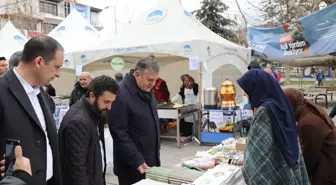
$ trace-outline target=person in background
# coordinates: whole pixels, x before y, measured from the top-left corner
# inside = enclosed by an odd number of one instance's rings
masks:
[[[100,134],[104,139],[104,132],[98,132],[100,125],[102,114],[110,110],[113,102],[119,89],[118,83],[112,78],[104,75],[95,78],[88,89],[86,95],[84,96],[68,110],[61,123],[58,135],[63,185],[105,185],[105,176],[106,160],[102,161],[103,157],[101,156],[105,156],[105,150],[102,151],[104,140],[100,140]]]
[[[118,83],[120,83],[123,79],[123,74],[121,73],[117,73],[116,75],[115,73],[115,78]]]
[[[80,78],[79,82],[76,83],[72,92],[70,98],[69,106],[71,106],[81,99],[82,96],[86,94],[87,90],[90,85],[92,80],[93,80],[93,76],[88,72],[81,72],[79,78],[80,76]]]
[[[55,78],[60,76],[60,70],[63,65],[64,57],[64,50],[60,43],[51,37],[45,35],[41,35],[32,38],[24,45],[21,60],[18,66],[11,69],[0,77],[0,129],[0,155],[5,154],[6,148],[6,139],[11,139],[20,140],[22,147],[26,149],[24,155],[31,160],[32,174],[32,185],[60,185],[61,183],[57,137],[56,127],[53,117],[43,96],[40,89],[42,85],[47,84]]]
[[[145,170],[150,167],[155,166],[160,166],[160,133],[156,99],[152,90],[159,76],[160,67],[154,56],[151,55],[138,61],[135,67],[135,69],[126,74],[120,85],[120,92],[117,96],[116,100],[107,115],[107,121],[113,138],[114,162],[114,172],[116,176],[118,176],[119,185],[131,185],[145,178]]]
[[[279,83],[281,80],[281,72],[279,70],[277,73],[277,82]]]
[[[293,109],[296,118],[298,134],[304,159],[306,166],[308,175],[310,179],[311,185],[331,185],[336,183],[336,129],[333,122],[324,109],[309,100],[305,99],[303,93],[297,89],[287,88],[284,91]]]
[[[182,99],[183,104],[189,105],[197,105],[198,103],[198,85],[190,75],[186,74],[182,76],[183,80],[183,84],[180,89],[179,93],[177,94],[172,98],[171,97],[171,102],[175,103],[181,99]],[[180,120],[180,127],[181,135],[184,136],[188,136],[192,135],[193,127],[194,124],[196,120],[194,120],[194,115],[193,117],[192,115]]]
[[[17,67],[19,64],[21,60],[22,55],[22,51],[18,51],[14,53],[13,53],[9,60],[8,65],[9,63],[9,68]]]
[[[49,83],[50,84],[45,85],[46,89],[47,90],[45,90],[48,95],[52,97],[55,97],[56,95],[56,91],[54,87]]]
[[[288,100],[281,88],[274,78],[262,70],[256,69],[252,69],[245,73],[241,78],[237,80],[238,84],[248,96],[251,103],[255,110],[254,118],[251,125],[246,143],[246,147],[244,155],[244,163],[242,169],[243,175],[247,184],[252,185],[309,185],[309,181],[305,166],[304,160],[301,153],[297,136],[296,123],[295,118]]]
[[[2,75],[8,71],[8,65],[5,57],[0,57],[0,75]]]
[[[40,87],[40,91],[44,98],[51,112],[51,113],[55,113],[56,107],[55,103],[51,96],[45,91],[43,87]],[[10,68],[13,68],[18,66],[21,60],[22,55],[22,51],[18,51],[14,53],[9,60],[9,64]]]
[[[318,83],[318,86],[321,87],[323,86],[323,81],[325,77],[324,78],[324,74],[322,70],[323,69],[320,69],[316,76],[316,79]]]
[[[253,69],[262,69],[262,68],[257,60],[252,60],[250,64],[248,66],[248,70]]]
[[[23,156],[23,152],[21,146],[17,146],[16,145],[14,154],[15,156],[15,160],[13,176],[6,176],[0,183],[0,185],[34,185],[31,183],[32,173],[31,164],[29,159]],[[1,161],[1,171],[4,172],[5,168],[5,160]],[[5,174],[1,174],[2,178],[4,175]]]
[[[158,103],[169,102],[170,97],[170,93],[168,87],[166,83],[162,78],[158,78],[154,86],[154,90],[153,88],[155,95],[156,99]]]

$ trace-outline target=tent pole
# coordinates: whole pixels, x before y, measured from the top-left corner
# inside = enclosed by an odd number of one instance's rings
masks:
[[[200,61],[199,76],[199,86],[198,93],[199,91],[198,96],[199,94],[198,101],[198,114],[197,131],[197,137],[200,138],[201,128],[201,117],[202,101],[203,89],[202,85],[203,87],[202,76],[203,66],[201,62]]]

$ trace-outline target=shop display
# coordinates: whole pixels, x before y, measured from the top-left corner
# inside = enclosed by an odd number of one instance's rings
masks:
[[[195,185],[230,185],[245,184],[244,179],[242,175],[240,167],[230,165],[226,164],[216,166],[214,169],[209,170],[203,175],[197,179],[191,184]]]
[[[220,91],[221,101],[221,109],[236,109],[237,105],[235,100],[236,96],[236,88],[232,82],[228,80],[227,80],[222,83]]]
[[[193,169],[197,169],[201,171],[203,170],[205,171],[207,170],[215,167],[215,161],[211,159],[205,158],[199,158],[195,157],[197,158],[184,158],[182,161],[182,165]]]
[[[204,172],[178,167],[167,168],[163,167],[152,167],[146,170],[146,178],[152,180],[163,183],[173,184],[177,185],[186,184],[190,184],[198,178],[204,174]]]

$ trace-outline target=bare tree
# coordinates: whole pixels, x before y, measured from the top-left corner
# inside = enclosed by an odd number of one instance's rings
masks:
[[[247,0],[250,6],[256,9],[262,13],[261,19],[263,20],[263,24],[258,26],[269,27],[273,27],[281,25],[285,23],[291,22],[299,18],[319,10],[319,4],[324,0],[262,0],[258,6],[251,0]],[[323,1],[329,5],[336,2],[336,0],[327,0]]]
[[[36,31],[38,22],[41,22],[41,18],[39,14],[39,1],[37,0],[7,0],[6,5],[6,12],[3,16],[3,18],[10,20],[14,25],[17,29],[19,29],[24,35],[24,30],[31,31]]]
[[[241,15],[244,22],[244,27],[243,25],[244,29],[243,30],[241,29],[238,30],[238,40],[244,44],[246,48],[247,46],[248,48],[248,44],[246,36],[247,28],[248,23],[246,17],[241,8],[239,2],[238,4],[238,0],[235,0],[235,2]]]

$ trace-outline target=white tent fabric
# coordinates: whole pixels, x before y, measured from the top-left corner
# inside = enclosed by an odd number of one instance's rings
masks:
[[[98,31],[89,23],[84,19],[78,11],[74,10],[73,10],[58,26],[47,35],[50,36],[57,40],[64,47],[65,53],[65,59],[63,68],[75,69],[75,62],[73,56],[73,52],[82,51],[90,45],[94,44],[98,42],[100,36]],[[84,60],[85,62],[85,57],[79,57],[78,60]]]
[[[0,32],[0,56],[2,56],[6,57],[7,61],[11,56],[11,55],[17,51],[23,50],[23,48],[28,39],[20,32],[18,31],[10,21],[8,21],[5,26],[4,26]]]
[[[157,4],[152,7],[151,10],[143,14],[126,29],[114,37],[102,42],[95,46],[89,47],[85,53],[87,55],[88,61],[92,62],[115,55],[119,55],[131,53],[146,53],[150,52],[163,53],[186,57],[190,57],[197,56],[201,62],[203,62],[222,53],[229,53],[238,56],[248,63],[251,57],[251,50],[235,44],[221,37],[210,30],[201,23],[182,7],[178,0],[160,0]],[[95,50],[97,51],[89,52],[91,50]]]

